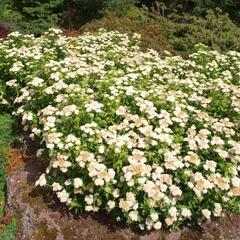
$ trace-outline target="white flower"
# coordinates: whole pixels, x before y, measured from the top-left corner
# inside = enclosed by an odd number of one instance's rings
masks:
[[[58,183],[54,182],[52,185],[53,192],[54,191],[61,191],[62,190],[62,186]]]
[[[205,164],[204,163],[203,168],[206,170],[210,170],[211,172],[215,172],[215,171],[217,164],[215,161],[211,161],[207,160]]]
[[[93,195],[86,195],[84,199],[87,204],[90,205],[93,203]]]
[[[136,211],[131,211],[129,214],[130,219],[133,221],[138,221],[138,212]]]
[[[177,216],[177,211],[176,207],[171,207],[168,212],[171,217],[173,217]]]
[[[67,161],[68,157],[67,155],[63,155],[59,154],[57,157],[57,160],[53,161],[52,167],[55,168],[60,168],[61,171],[65,173],[66,172],[67,172],[69,167],[73,165],[72,164],[70,161]]]
[[[227,151],[220,149],[216,149],[216,151],[219,155],[219,156],[223,158],[227,158],[229,155]]]
[[[110,201],[107,202],[107,203],[109,210],[113,209],[115,206],[115,202],[110,200]]]
[[[90,162],[94,160],[94,154],[87,151],[81,151],[79,155],[76,159],[76,160],[79,164],[81,167],[85,166],[86,161],[87,162]]]
[[[158,214],[156,213],[151,213],[150,216],[151,218],[155,223],[158,219]]]
[[[154,224],[153,228],[154,226],[154,229],[158,230],[161,229],[162,225],[163,224],[159,221],[158,221]]]
[[[79,112],[79,110],[78,110],[76,105],[73,104],[71,105],[66,106],[62,109],[61,114],[62,115],[63,115],[67,117],[73,114],[78,114]]]
[[[34,77],[32,81],[30,83],[31,85],[36,87],[41,85],[44,81],[43,79],[36,77]]]
[[[101,108],[103,107],[103,104],[96,101],[93,101],[87,104],[85,104],[86,111],[89,112],[97,112],[97,113],[101,112]]]
[[[60,200],[61,203],[67,202],[69,199],[69,194],[65,189],[60,192],[57,192],[57,196]]]
[[[213,215],[217,217],[221,216],[222,211],[222,207],[220,203],[215,203],[214,206],[215,206],[214,210]]]
[[[183,208],[181,211],[181,215],[186,218],[190,218],[192,214],[190,210],[186,208]]]
[[[38,186],[38,185],[41,186],[45,186],[47,183],[46,178],[46,174],[42,174],[36,182],[35,185]]]
[[[176,220],[176,217],[167,217],[165,220],[165,221],[167,225],[167,226],[171,226]]]
[[[10,87],[16,87],[17,85],[17,80],[15,79],[11,80],[10,80],[6,82],[6,85]]]
[[[74,178],[73,182],[74,188],[79,188],[83,186],[83,182],[81,178]]]
[[[126,107],[122,106],[121,106],[116,110],[116,114],[120,116],[124,116],[127,112],[127,111]]]
[[[99,150],[99,153],[103,154],[105,151],[105,146],[102,145],[100,146],[98,152]]]
[[[103,186],[104,184],[104,180],[99,178],[98,178],[94,180],[94,182],[96,185],[97,186]]]
[[[174,185],[171,185],[169,189],[170,189],[170,190],[174,197],[175,196],[181,196],[182,194],[182,192],[180,188]]]
[[[240,189],[240,178],[238,177],[233,177],[232,180],[232,185],[235,187],[239,187]]]
[[[184,157],[184,160],[190,163],[194,164],[198,166],[200,164],[200,160],[197,154],[191,151],[187,153],[189,154],[188,155]]]
[[[114,198],[118,198],[120,195],[120,190],[119,189],[115,189],[112,193],[112,194]]]
[[[12,67],[13,68],[8,69],[13,72],[18,72],[21,68],[25,67],[24,66],[21,61],[18,61],[14,63]]]
[[[208,210],[208,209],[204,209],[202,210],[202,214],[206,219],[210,220],[211,216],[211,211]]]

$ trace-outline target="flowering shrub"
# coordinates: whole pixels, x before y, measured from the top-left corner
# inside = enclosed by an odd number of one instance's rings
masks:
[[[160,54],[150,49],[145,52],[139,50],[140,35],[135,34],[131,37],[117,32],[106,32],[102,30],[93,34],[87,33],[77,38],[62,36],[59,30],[51,29],[40,38],[12,32],[7,40],[1,42],[0,46],[2,94],[2,103],[14,110],[13,114],[21,117],[25,131],[31,131],[30,136],[40,141],[42,145],[36,155],[50,159],[49,166],[36,183],[36,185],[47,186],[53,190],[61,201],[73,208],[88,211],[106,211],[116,219],[138,224],[141,229],[160,229],[162,225],[168,227],[173,227],[190,222],[200,222],[207,219],[223,216],[227,212],[239,212],[240,188],[240,113],[240,53],[232,51],[224,54],[208,50],[204,45],[198,45],[195,53],[186,60],[178,56],[172,56],[166,52]]]

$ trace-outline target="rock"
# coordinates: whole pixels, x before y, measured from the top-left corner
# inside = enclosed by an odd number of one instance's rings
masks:
[[[167,231],[139,232],[129,227],[115,221],[103,214],[93,214],[77,215],[70,212],[65,206],[60,204],[53,193],[33,185],[47,164],[36,159],[34,151],[28,151],[25,163],[24,163],[9,175],[8,181],[7,204],[7,212],[16,216],[18,220],[18,228],[17,239],[20,240],[107,240],[222,240],[240,240],[240,215],[232,215],[228,216],[223,220],[214,221],[205,224],[200,228],[191,229],[186,227],[181,230],[169,232]]]

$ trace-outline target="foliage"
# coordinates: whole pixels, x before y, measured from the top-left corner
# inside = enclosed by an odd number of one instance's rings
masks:
[[[70,1],[65,1],[65,7],[64,9],[62,25],[69,28],[78,28],[81,26],[94,19],[98,19],[102,17],[109,12],[113,12],[117,14],[118,16],[122,16],[126,14],[127,10],[132,6],[136,5],[138,1],[139,0],[124,0],[120,1],[116,0],[104,0],[100,1],[96,0],[74,0]]]
[[[23,17],[20,12],[17,11],[13,9],[13,4],[12,0],[1,0],[0,3],[0,21],[2,22],[13,31],[19,31],[24,32],[24,30],[21,26],[22,21]]]
[[[0,140],[0,217],[2,217],[4,213],[5,194],[6,186],[6,174],[5,169],[8,163],[8,156],[10,144],[12,143],[13,139],[12,135],[11,134],[11,129],[13,121],[11,117],[7,114],[1,114],[0,117],[0,133],[1,131]]]
[[[125,0],[121,1],[111,0],[105,0],[101,1],[97,0],[68,0],[70,1],[62,0],[37,0],[39,1],[31,0],[3,0],[0,4],[0,20],[8,23],[11,28],[15,30],[21,30],[21,32],[34,33],[32,34],[38,35],[49,28],[60,24],[66,27],[72,28],[73,27],[77,28],[90,20],[103,16],[106,12],[113,11],[120,15],[124,15],[130,7],[137,4],[138,0]]]
[[[193,16],[200,16],[204,17],[207,13],[210,10],[221,9],[224,13],[228,13],[231,19],[236,21],[240,24],[240,2],[236,0],[176,0],[164,0],[160,1],[152,0],[142,0],[141,3],[146,5],[150,7],[156,6],[167,13],[172,13],[174,12],[179,14],[180,15],[189,14]]]
[[[95,16],[103,14],[109,11],[113,11],[119,14],[119,15],[123,15],[125,14],[127,9],[131,7],[136,5],[139,1],[137,0],[124,0],[120,1],[116,0],[104,0],[100,1],[96,0],[73,0],[73,2],[77,4],[80,9],[85,10],[85,15],[90,14]]]
[[[178,15],[171,15],[166,18],[167,19],[163,21],[161,16],[159,19],[163,23],[158,26],[163,29],[167,38],[176,51],[188,53],[191,52],[195,45],[200,42],[210,47],[215,50],[222,51],[233,50],[240,51],[240,44],[239,40],[240,36],[240,28],[234,24],[226,14],[219,13],[215,13],[209,10],[205,18],[199,17],[190,16],[186,15],[182,17]],[[158,21],[158,18],[155,20]]]
[[[120,1],[116,0],[112,0],[108,1],[105,1],[104,10],[103,8],[103,13],[110,12],[115,12],[120,16],[122,16],[126,15],[128,9],[132,7],[137,5],[139,2],[139,0],[124,0]]]
[[[0,20],[3,20],[9,22],[15,22],[23,20],[21,14],[13,9],[13,4],[12,0],[1,0],[0,5]]]
[[[3,0],[0,4],[0,20],[9,25],[12,30],[30,33],[37,35],[51,27],[59,25],[69,28],[78,28],[94,19],[107,18],[114,13],[119,17],[127,18],[130,10],[137,6],[139,11],[143,11],[142,4],[146,4],[154,13],[154,19],[151,23],[151,28],[155,29],[155,25],[160,25],[165,29],[171,31],[172,26],[175,31],[180,27],[181,31],[180,38],[184,33],[191,48],[193,43],[200,36],[204,40],[211,42],[210,37],[215,34],[214,31],[218,31],[220,39],[218,42],[231,40],[232,32],[237,28],[226,15],[220,14],[209,13],[209,8],[215,11],[215,7],[222,8],[224,13],[229,13],[231,19],[239,19],[240,4],[232,0],[226,1],[227,0],[215,1],[210,0],[206,1],[199,0],[197,1],[163,1],[115,0],[68,0],[37,0]],[[177,48],[186,49],[186,45],[183,38],[177,44]],[[224,23],[227,29],[227,33],[218,29],[223,19]],[[210,32],[207,26],[209,22],[210,18],[214,25],[210,26]],[[177,14],[173,19],[170,15],[177,12]],[[204,38],[198,31],[203,31]],[[178,34],[173,31],[170,35]],[[149,20],[145,23],[147,27]],[[237,44],[235,39],[233,45]],[[226,44],[231,45],[232,41]],[[200,28],[204,25],[204,29]],[[212,27],[216,28],[212,31]],[[236,39],[238,36],[233,36]],[[134,21],[132,25],[136,24]],[[164,27],[162,25],[164,21]],[[222,38],[222,33],[224,34]]]
[[[64,0],[8,0],[4,0],[1,4],[2,8],[0,11],[0,18],[5,22],[9,23],[11,28],[15,29],[19,29],[24,32],[30,32],[37,35],[51,27],[56,25],[63,10],[63,4]]]
[[[11,223],[5,226],[5,227],[1,233],[0,231],[0,240],[15,240],[16,238],[17,223],[16,219],[13,219]]]
[[[154,20],[153,20],[146,14],[142,11],[137,8],[130,8],[125,16],[120,17],[114,13],[110,13],[106,14],[103,18],[96,20],[91,21],[91,22],[86,24],[80,28],[80,32],[92,32],[96,31],[101,28],[111,31],[116,30],[122,33],[127,33],[131,35],[135,33],[141,34],[142,38],[141,45],[142,49],[152,48],[158,51],[162,51],[167,50],[174,53],[173,47],[169,43],[163,32],[159,27]]]
[[[6,170],[6,166],[7,166],[9,162],[8,157],[10,144],[13,142],[14,138],[12,134],[12,128],[13,120],[11,116],[10,115],[1,113],[0,116],[0,133],[1,131],[0,138],[0,220],[4,215],[5,202],[6,186],[6,176],[7,178]],[[16,231],[16,222],[13,218],[12,223],[6,225],[4,229],[1,228],[0,236],[0,240],[7,240],[5,239],[13,240],[15,239]]]
[[[94,31],[100,28],[104,28],[110,30],[117,30],[121,32],[133,33],[137,32],[141,34],[143,39],[143,44],[145,48],[153,48],[159,51],[165,49],[171,52],[176,51],[185,57],[194,50],[194,46],[200,42],[210,47],[215,50],[222,51],[233,50],[240,51],[240,44],[239,40],[240,36],[240,28],[234,24],[226,14],[219,12],[208,11],[206,18],[187,15],[183,16],[176,14],[165,15],[162,9],[158,9],[156,8],[151,10],[148,8],[141,9],[131,8],[126,15],[120,17],[113,14],[109,14],[98,20],[94,20],[81,28],[81,31]]]
[[[37,181],[35,185],[46,186],[54,191],[60,200],[72,208],[85,211],[106,211],[112,216],[129,223],[136,223],[142,229],[159,229],[163,225],[167,227],[175,227],[185,223],[200,223],[206,219],[221,217],[227,212],[239,212],[240,188],[239,172],[240,168],[240,93],[239,89],[240,79],[240,53],[233,51],[223,54],[210,50],[202,44],[196,46],[195,52],[185,60],[179,56],[172,56],[167,52],[159,53],[151,49],[141,51],[139,45],[140,35],[134,34],[130,37],[126,34],[102,31],[93,34],[87,33],[78,38],[61,36],[61,31],[52,29],[39,38],[14,32],[0,44],[0,56],[3,61],[0,72],[5,74],[6,90],[4,96],[11,106],[15,106],[14,114],[20,117],[25,130],[29,132],[31,137],[39,140],[42,145],[36,155],[49,159],[49,166]]]

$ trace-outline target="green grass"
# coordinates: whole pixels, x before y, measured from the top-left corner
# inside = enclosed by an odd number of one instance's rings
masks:
[[[14,240],[16,239],[16,235],[17,223],[16,219],[13,219],[11,223],[5,226],[5,227],[2,233],[0,233],[0,240]]]
[[[3,113],[5,114],[0,114],[0,219],[4,216],[5,212],[4,210],[6,197],[6,181],[7,177],[6,168],[9,162],[9,158],[8,157],[10,146],[13,142],[15,138],[14,137],[12,131],[13,120],[11,116],[9,114]],[[16,221],[14,218],[11,223],[5,226],[5,227],[0,233],[0,240],[11,240],[16,239]]]

